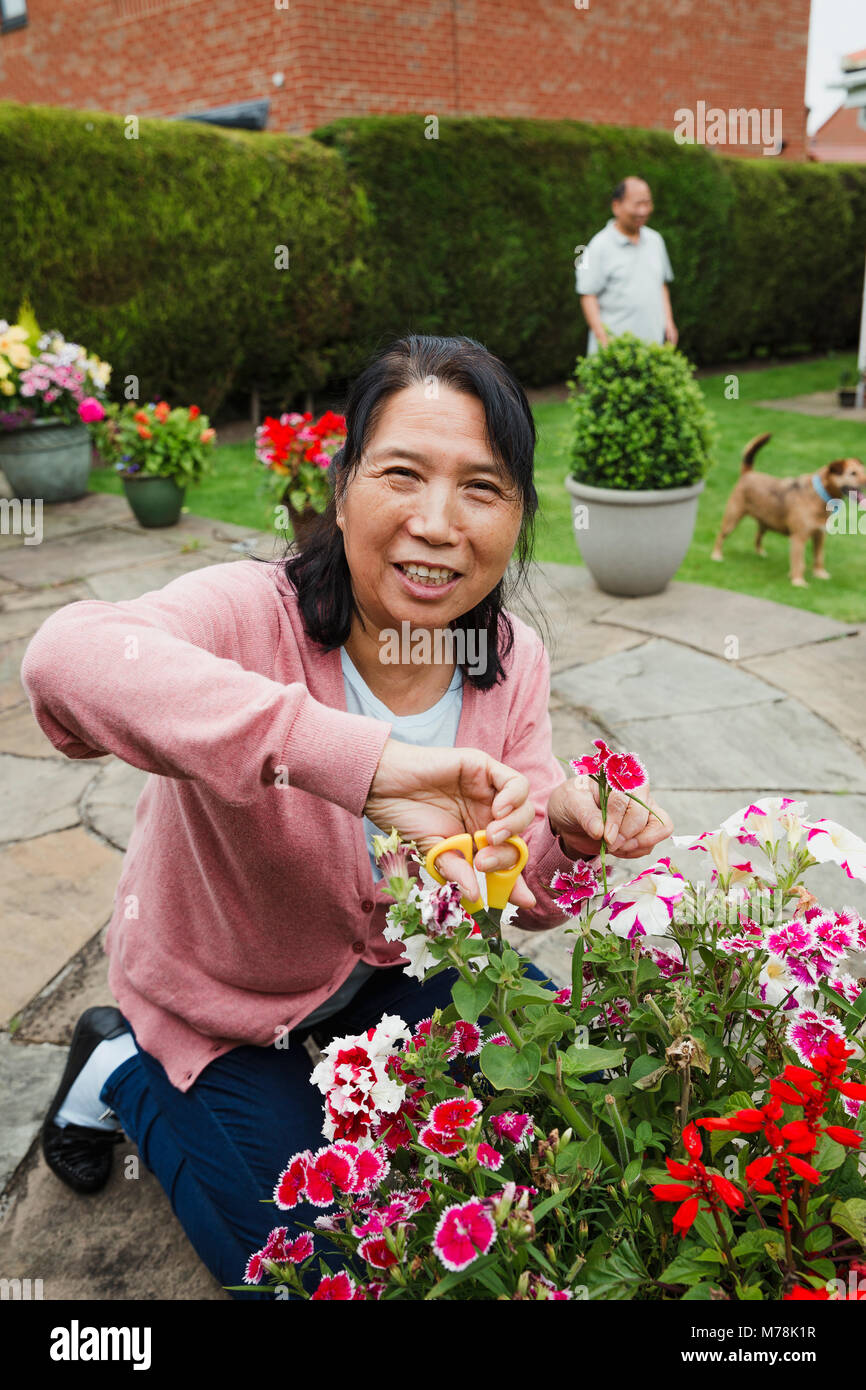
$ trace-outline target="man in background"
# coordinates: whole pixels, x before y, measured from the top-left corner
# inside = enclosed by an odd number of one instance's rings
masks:
[[[649,185],[641,178],[630,176],[620,182],[613,192],[611,205],[613,216],[578,255],[576,273],[576,288],[589,329],[587,355],[593,354],[620,333],[629,332],[648,342],[677,344],[678,334],[673,317],[668,284],[674,277],[663,237],[646,225],[654,209]]]

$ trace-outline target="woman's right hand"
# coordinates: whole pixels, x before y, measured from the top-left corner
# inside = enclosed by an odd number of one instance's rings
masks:
[[[474,748],[420,747],[389,739],[384,747],[364,809],[365,815],[387,835],[394,826],[403,840],[412,840],[424,854],[441,840],[460,833],[485,830],[491,845],[523,832],[535,819],[535,810],[529,799],[529,783],[523,775]],[[436,867],[443,878],[457,882],[465,896],[474,900],[480,895],[476,875],[461,854],[450,850],[438,857]],[[518,852],[511,846],[503,846],[493,855],[486,853],[490,868],[504,868],[516,862]],[[536,899],[520,875],[510,897],[516,906],[533,907]]]

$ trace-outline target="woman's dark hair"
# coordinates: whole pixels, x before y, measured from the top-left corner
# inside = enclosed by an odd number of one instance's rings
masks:
[[[505,364],[477,341],[465,336],[443,337],[411,334],[391,341],[373,357],[349,388],[345,408],[347,435],[345,444],[335,455],[330,468],[334,494],[305,541],[302,549],[285,560],[285,573],[298,594],[300,612],[308,635],[328,651],[343,645],[349,636],[355,604],[342,534],[336,523],[337,501],[358,467],[388,397],[416,383],[423,385],[431,379],[479,399],[485,412],[487,445],[509,475],[523,504],[523,518],[515,550],[514,588],[525,582],[534,544],[534,518],[539,504],[532,474],[537,431],[525,391]],[[489,689],[504,678],[502,663],[513,646],[513,627],[503,608],[504,578],[472,609],[455,620],[452,627],[486,632],[487,670],[464,669],[464,678],[480,689]]]

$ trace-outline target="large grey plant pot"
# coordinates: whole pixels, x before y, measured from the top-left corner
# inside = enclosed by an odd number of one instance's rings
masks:
[[[23,428],[9,431],[0,430],[0,465],[15,496],[23,500],[29,498],[52,503],[75,500],[87,494],[91,462],[91,435],[84,423],[70,425],[56,420],[35,420]]]
[[[696,521],[699,496],[705,485],[703,478],[692,486],[661,490],[634,491],[593,487],[566,477],[565,484],[571,496],[575,538],[583,560],[600,590],[618,596],[644,596],[662,592],[679,567],[691,542]]]

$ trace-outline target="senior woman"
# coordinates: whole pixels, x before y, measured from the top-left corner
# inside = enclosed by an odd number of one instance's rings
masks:
[[[539,637],[503,607],[503,579],[513,552],[527,564],[537,499],[533,482],[534,424],[524,391],[504,364],[473,339],[410,336],[391,343],[370,362],[348,392],[346,443],[335,461],[335,497],[302,552],[276,564],[245,559],[196,570],[129,602],[73,602],[47,619],[27,647],[21,674],[36,720],[56,748],[75,760],[112,754],[152,774],[140,795],[108,930],[109,984],[118,1006],[87,1010],[77,1025],[65,1074],[43,1125],[43,1152],[56,1175],[79,1191],[96,1191],[109,1176],[112,1146],[124,1133],[136,1142],[202,1260],[223,1285],[239,1285],[248,1255],[262,1245],[276,1213],[263,1203],[292,1152],[321,1146],[322,1109],[304,1040],[360,1032],[389,1012],[415,1024],[449,1001],[454,971],[418,984],[400,966],[401,945],[383,938],[387,900],[378,890],[371,834],[394,827],[423,850],[459,831],[485,829],[490,845],[475,861],[481,870],[511,867],[516,851],[500,842],[518,833],[531,856],[511,895],[521,928],[546,929],[563,921],[548,889],[553,872],[598,852],[602,832],[614,855],[638,858],[671,833],[671,821],[645,794],[658,816],[614,793],[603,828],[594,782],[566,779],[551,747],[548,660]],[[438,870],[477,897],[473,868],[454,852],[440,856]],[[394,656],[393,634],[451,632],[454,645],[430,642],[419,665],[417,643]],[[295,1219],[312,1223],[313,1209],[298,1207]]]

